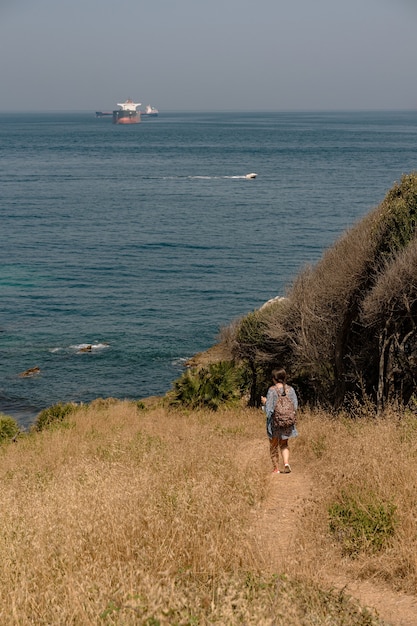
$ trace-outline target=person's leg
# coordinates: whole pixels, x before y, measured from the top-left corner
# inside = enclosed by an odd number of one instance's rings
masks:
[[[287,473],[291,471],[291,469],[289,463],[289,453],[288,442],[287,438],[286,440],[281,439],[279,442],[279,445],[281,452],[284,464],[284,469]]]
[[[278,470],[279,458],[278,443],[279,445],[278,438],[274,437],[270,439],[270,455],[273,467],[273,471],[277,471]]]

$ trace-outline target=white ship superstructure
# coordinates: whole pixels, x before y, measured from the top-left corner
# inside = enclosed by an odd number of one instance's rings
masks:
[[[137,107],[141,105],[141,103],[136,103],[131,100],[132,99],[128,99],[123,103],[117,103],[117,106],[120,106],[123,111],[136,111]]]

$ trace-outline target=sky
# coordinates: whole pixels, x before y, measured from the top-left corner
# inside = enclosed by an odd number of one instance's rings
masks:
[[[254,111],[406,110],[417,108],[417,0],[79,0],[0,0],[0,111],[67,111],[112,110],[127,98],[155,106],[161,111]]]

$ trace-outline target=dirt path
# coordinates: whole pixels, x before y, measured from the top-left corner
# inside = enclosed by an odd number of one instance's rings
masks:
[[[285,571],[285,556],[291,548],[291,544],[294,539],[294,529],[295,523],[301,513],[304,501],[312,496],[314,485],[310,476],[295,460],[291,462],[292,474],[271,474],[269,478],[268,493],[262,508],[257,511],[253,526],[254,539],[264,560],[263,566],[266,571],[277,572]],[[340,589],[345,589],[347,594],[359,600],[361,605],[376,609],[381,619],[386,621],[393,626],[417,626],[417,597],[395,592],[387,587],[366,581],[357,581],[349,580],[341,573],[337,578],[329,575],[327,579],[328,585]],[[267,443],[263,440],[255,442],[253,452],[259,455],[264,455]],[[280,528],[271,544],[271,528]]]

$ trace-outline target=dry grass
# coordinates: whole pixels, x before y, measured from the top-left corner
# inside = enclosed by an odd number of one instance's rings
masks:
[[[110,624],[122,612],[121,623],[156,614],[164,608],[181,612],[187,604],[182,585],[198,595],[200,586],[205,588],[199,603],[212,604],[212,583],[222,574],[254,569],[254,559],[247,536],[246,522],[250,508],[263,494],[263,478],[255,465],[242,464],[236,450],[253,436],[254,419],[242,413],[237,420],[203,413],[185,416],[162,408],[151,411],[138,411],[132,403],[87,409],[74,416],[75,426],[38,433],[4,449],[0,462],[2,487],[0,510],[2,532],[0,541],[1,581],[0,623],[27,624],[76,624],[97,623],[100,615],[107,615]]]
[[[314,496],[299,524],[302,528],[296,560],[303,572],[319,580],[321,575],[330,572],[337,574],[344,573],[355,579],[369,579],[383,581],[393,589],[415,594],[417,587],[417,517],[416,513],[417,491],[417,419],[412,415],[388,411],[381,417],[353,421],[350,417],[333,419],[327,415],[319,412],[305,416],[302,425],[303,436],[298,442],[297,454],[303,457],[316,484]],[[392,504],[395,508],[395,531],[392,537],[387,536],[382,550],[373,550],[371,545],[360,544],[357,552],[349,555],[344,554],[342,543],[329,533],[329,507],[339,500],[342,493],[350,494],[364,510],[371,503],[383,503],[387,508]]]
[[[261,412],[248,410],[187,413],[157,407],[142,411],[130,402],[98,402],[70,416],[68,425],[26,436],[16,443],[0,446],[0,528],[0,624],[25,626],[111,624],[182,625],[225,624],[308,626],[312,624],[334,626],[343,624],[369,626],[380,622],[341,595],[320,589],[310,571],[309,559],[323,556],[314,538],[316,522],[328,545],[324,514],[320,507],[334,496],[343,480],[354,481],[372,480],[371,468],[385,494],[398,491],[399,482],[409,502],[400,508],[401,526],[398,544],[416,535],[410,509],[416,483],[415,468],[408,483],[405,473],[389,472],[384,452],[374,445],[372,458],[367,449],[366,464],[353,463],[352,455],[366,448],[376,430],[375,424],[330,423],[325,416],[305,417],[294,454],[302,455],[323,484],[322,495],[303,518],[302,547],[308,554],[298,550],[286,576],[266,578],[259,569],[260,560],[250,535],[251,512],[265,497],[269,464],[266,448],[263,459],[253,454],[254,444],[265,434]],[[379,423],[386,447],[392,447],[402,433],[408,471],[412,472],[413,426],[397,427],[394,422]],[[352,565],[368,576],[394,562],[395,552],[366,563],[359,560]],[[405,568],[408,563],[396,545],[397,561],[403,569],[404,588],[408,586]],[[324,447],[326,460],[316,452]],[[401,456],[394,467],[406,462]],[[346,463],[338,458],[342,449]]]

